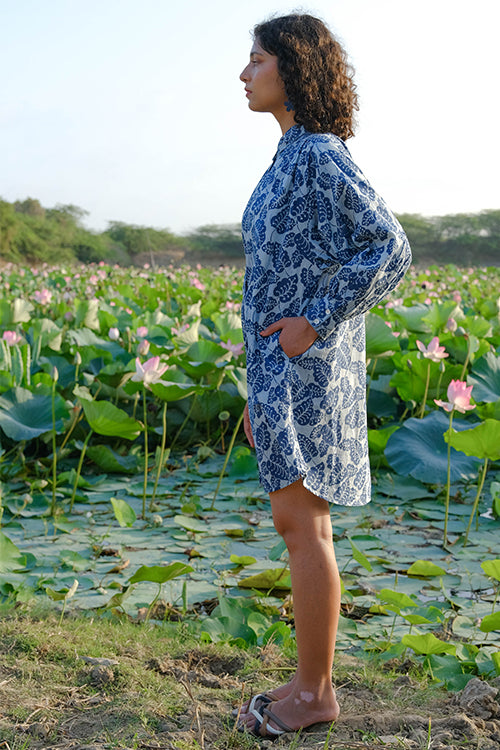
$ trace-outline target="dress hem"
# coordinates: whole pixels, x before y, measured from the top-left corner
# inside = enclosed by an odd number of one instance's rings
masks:
[[[286,483],[274,489],[268,489],[262,481],[261,479],[260,482],[266,492],[270,494],[286,488],[298,481],[302,479],[304,487],[315,496],[319,497],[329,503],[329,505],[337,505],[343,507],[362,507],[371,502],[371,497],[364,501],[351,503],[342,503],[324,496],[328,493],[323,493],[312,487],[308,486],[307,479],[307,475],[298,474],[296,478],[290,481],[286,479]]]

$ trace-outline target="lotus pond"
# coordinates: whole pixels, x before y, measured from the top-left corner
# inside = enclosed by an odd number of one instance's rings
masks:
[[[25,268],[8,265],[1,270],[0,333],[0,594],[3,610],[37,595],[57,600],[61,609],[74,607],[110,616],[184,620],[206,640],[231,640],[240,645],[290,640],[292,621],[286,553],[274,532],[268,502],[258,484],[254,454],[246,447],[240,424],[246,395],[245,363],[239,314],[242,272],[231,268],[133,269],[106,266]],[[367,378],[370,446],[373,476],[373,502],[363,509],[332,508],[336,550],[344,588],[338,648],[388,660],[408,656],[420,661],[435,679],[456,690],[477,674],[490,678],[500,673],[500,555],[500,269],[414,268],[393,295],[367,315]]]

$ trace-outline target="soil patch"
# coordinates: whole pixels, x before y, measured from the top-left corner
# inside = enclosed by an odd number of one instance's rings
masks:
[[[231,711],[247,696],[287,680],[294,670],[294,656],[281,653],[275,646],[246,652],[229,646],[199,645],[187,641],[180,624],[176,632],[152,625],[93,622],[86,619],[69,618],[60,625],[50,617],[40,621],[24,618],[0,620],[0,750],[200,750],[246,750],[253,747],[333,748],[344,750],[363,748],[405,748],[409,750],[457,750],[461,749],[496,750],[500,747],[500,677],[489,684],[474,677],[462,692],[453,695],[430,685],[409,661],[407,673],[390,672],[340,653],[334,673],[341,714],[334,727],[320,723],[296,735],[285,735],[273,743],[238,733]]]

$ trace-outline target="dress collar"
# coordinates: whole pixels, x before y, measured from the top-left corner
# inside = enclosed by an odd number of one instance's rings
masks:
[[[281,138],[278,144],[278,152],[283,148],[297,140],[299,138],[307,133],[303,125],[298,124],[289,128],[284,134]]]

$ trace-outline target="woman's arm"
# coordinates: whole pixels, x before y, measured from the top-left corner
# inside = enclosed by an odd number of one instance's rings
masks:
[[[332,258],[332,268],[324,272],[318,283],[318,293],[303,315],[321,338],[325,338],[342,321],[352,316],[365,313],[383,299],[402,279],[411,262],[411,253],[408,241],[402,227],[382,199],[374,191],[351,159],[345,147],[334,148],[331,144],[315,144],[310,153],[307,176],[307,186],[315,206],[318,241]]]

